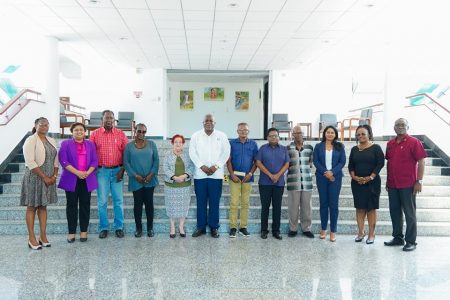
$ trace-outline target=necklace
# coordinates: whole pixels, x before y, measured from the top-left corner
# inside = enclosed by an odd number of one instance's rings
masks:
[[[362,151],[372,146],[372,143],[367,143],[366,146],[362,147],[361,143],[359,146],[358,144],[358,150],[361,151]]]
[[[142,149],[146,146],[146,142],[145,139],[141,145],[139,144],[135,141],[134,143],[136,148],[138,149]]]

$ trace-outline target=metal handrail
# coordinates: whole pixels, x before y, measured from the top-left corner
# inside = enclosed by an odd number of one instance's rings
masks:
[[[431,100],[432,102],[436,104],[445,111],[450,114],[450,110],[445,107],[430,96],[426,93],[420,93],[415,95],[404,97],[407,99],[413,98],[415,97],[424,96]]]
[[[7,103],[0,109],[0,126],[3,126],[9,123],[27,104],[31,101],[42,103],[46,103],[37,99],[32,99],[24,96],[30,93],[36,95],[38,99],[41,93],[30,89],[24,89],[17,94]],[[20,101],[25,100],[22,102]]]
[[[414,95],[405,97],[406,99],[410,99],[415,97],[422,96],[426,97],[431,100],[431,101],[442,109],[447,113],[450,114],[450,110],[445,107],[430,96],[428,94],[424,93]],[[434,109],[430,107],[425,103],[422,104],[405,106],[405,108],[408,108],[420,106],[424,106],[434,114],[445,123],[450,126],[450,121],[447,120],[442,117],[438,114],[436,113],[435,109]]]
[[[349,110],[349,112],[353,112],[360,111],[366,109],[375,107],[384,105],[384,103],[378,103],[376,104],[367,106],[355,109]]]

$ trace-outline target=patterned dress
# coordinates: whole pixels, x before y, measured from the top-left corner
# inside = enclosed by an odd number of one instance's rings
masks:
[[[191,181],[194,168],[192,161],[191,161],[187,152],[183,152],[178,158],[171,149],[165,156],[164,164],[165,188],[164,187],[166,211],[169,218],[183,218],[187,217],[191,198]],[[173,176],[179,176],[187,173],[188,177],[185,182],[177,183],[170,178]]]
[[[36,174],[27,168],[22,181],[22,186],[20,204],[22,206],[29,206],[33,207],[44,206],[57,202],[56,184],[47,187],[42,179]],[[44,174],[50,177],[54,174],[54,162],[58,151],[47,141],[44,142],[45,154],[45,159],[44,164],[40,167]]]

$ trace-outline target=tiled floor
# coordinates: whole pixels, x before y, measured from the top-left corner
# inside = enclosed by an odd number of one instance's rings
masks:
[[[207,236],[169,239],[168,235],[157,235],[153,238],[135,238],[130,235],[121,240],[111,236],[104,241],[91,234],[87,243],[67,244],[65,235],[48,236],[53,246],[39,251],[28,250],[26,236],[2,236],[0,241],[0,299],[446,299],[450,293],[450,238],[419,237],[417,250],[410,253],[403,252],[400,247],[385,247],[382,243],[390,237],[378,236],[374,245],[353,242],[353,236],[338,236],[337,243],[315,239],[311,240],[303,237],[286,238],[279,242],[271,237],[263,241],[256,234],[248,238],[239,237],[233,240],[223,233],[218,240]]]

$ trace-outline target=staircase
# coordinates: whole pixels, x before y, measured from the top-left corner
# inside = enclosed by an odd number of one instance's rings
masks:
[[[417,207],[418,235],[427,236],[450,236],[450,168],[429,149],[427,153],[423,190],[417,197]],[[25,215],[25,208],[18,205],[20,201],[21,182],[25,168],[23,156],[20,152],[0,175],[0,234],[26,234]],[[350,185],[350,178],[347,167],[343,168],[345,175],[340,197],[339,210],[338,232],[345,234],[354,234],[356,229],[355,212]],[[65,211],[66,201],[64,191],[58,189],[58,204],[48,206],[48,234],[67,233],[67,223]],[[154,200],[155,209],[154,216],[154,229],[156,233],[167,233],[169,229],[169,223],[166,215],[164,201],[163,170],[160,166],[159,180],[161,184],[155,189]],[[378,213],[377,234],[390,235],[392,230],[388,206],[388,197],[384,187],[386,179],[386,168],[382,169],[381,175],[383,184]],[[259,177],[259,171],[257,171],[251,194],[248,230],[253,233],[260,232],[260,201],[257,182]],[[135,231],[133,211],[133,194],[127,191],[127,178],[125,178],[124,199],[125,232],[130,233]],[[229,186],[225,181],[224,183],[220,209],[220,232],[228,232],[228,218],[230,197]],[[96,193],[93,191],[91,202],[91,215],[89,231],[96,234],[98,226],[97,199]],[[313,232],[318,232],[320,223],[319,210],[319,202],[317,190],[315,186],[312,197],[313,213]],[[189,233],[194,231],[196,223],[196,202],[195,195],[192,188],[191,203],[186,228]],[[287,195],[286,188],[282,205],[282,233],[288,232]],[[156,140],[162,165],[164,154],[171,146],[168,141]],[[351,149],[355,144],[351,142],[345,142],[347,159]],[[112,205],[108,206],[110,221],[112,225]],[[387,142],[378,142],[384,150]],[[265,141],[258,141],[259,146],[265,143]],[[312,141],[312,145],[318,142]]]

